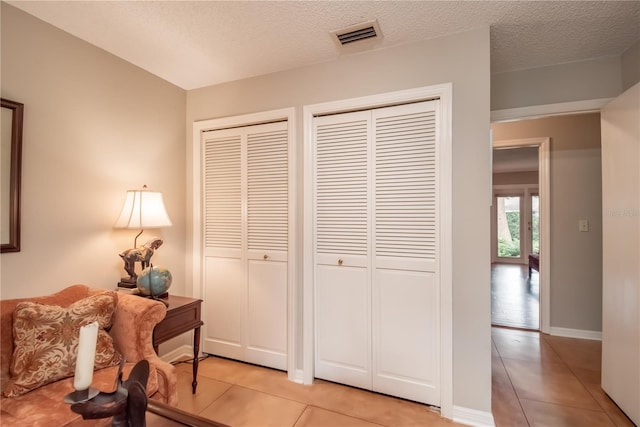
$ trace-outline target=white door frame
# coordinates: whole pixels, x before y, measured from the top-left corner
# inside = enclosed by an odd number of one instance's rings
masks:
[[[301,382],[296,377],[296,338],[298,333],[297,322],[299,309],[296,303],[298,299],[298,293],[295,284],[297,271],[295,257],[297,253],[296,214],[297,199],[296,194],[297,172],[296,168],[295,107],[235,116],[197,121],[193,123],[192,152],[192,199],[193,203],[192,220],[192,295],[197,298],[203,298],[204,312],[206,313],[207,302],[204,294],[203,269],[202,257],[203,253],[202,242],[202,206],[203,190],[201,180],[202,166],[201,135],[204,131],[234,127],[253,125],[277,121],[288,121],[288,139],[289,151],[288,155],[289,177],[288,189],[289,195],[289,206],[288,219],[289,223],[288,250],[287,260],[288,264],[287,293],[287,371],[289,380]],[[202,340],[206,335],[207,323],[205,322],[203,329]]]
[[[440,194],[440,278],[440,329],[441,351],[440,357],[441,393],[441,416],[453,419],[453,351],[452,248],[452,200],[451,196],[452,182],[452,83],[444,84],[363,97],[303,106],[303,130],[304,134],[303,155],[304,172],[303,177],[303,345],[302,349],[303,361],[302,379],[305,384],[312,384],[314,377],[314,307],[315,262],[313,218],[314,195],[313,190],[313,116],[386,106],[404,103],[440,99],[440,122],[441,148],[439,160]]]
[[[559,115],[594,112],[599,112],[602,108],[615,98],[601,98],[599,99],[593,99],[560,103],[529,106],[525,107],[520,107],[491,111],[491,123],[503,122],[538,118]]]
[[[538,147],[538,169],[539,179],[538,188],[539,192],[540,214],[539,222],[540,252],[539,280],[540,292],[540,331],[544,333],[550,333],[550,267],[551,263],[550,242],[550,144],[551,140],[548,136],[539,138],[532,138],[509,140],[493,141],[493,148]]]

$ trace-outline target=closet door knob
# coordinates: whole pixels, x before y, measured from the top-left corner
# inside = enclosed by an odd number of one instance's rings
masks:
[[[338,259],[338,265],[342,265],[343,264],[343,260],[342,259]]]
[[[267,260],[268,259],[268,255],[266,253],[263,257],[264,260]]]

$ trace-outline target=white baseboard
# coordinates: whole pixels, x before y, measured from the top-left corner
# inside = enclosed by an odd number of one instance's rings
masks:
[[[557,327],[550,327],[550,335],[573,338],[586,339],[593,340],[602,341],[602,331],[594,331],[574,329]]]
[[[160,359],[166,362],[171,363],[176,361],[182,358],[193,358],[193,347],[189,345],[183,345],[161,356]]]
[[[495,424],[493,416],[491,412],[486,412],[453,405],[453,421],[457,423],[478,427],[495,427]]]

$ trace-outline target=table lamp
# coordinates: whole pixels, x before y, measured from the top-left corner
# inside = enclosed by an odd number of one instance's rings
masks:
[[[164,205],[162,193],[150,191],[145,184],[141,190],[128,190],[121,213],[113,228],[140,229],[139,233],[135,236],[133,248],[126,250],[118,255],[124,260],[124,269],[130,276],[122,278],[118,284],[119,287],[130,288],[136,288],[137,275],[135,268],[136,262],[140,262],[143,269],[150,265],[150,259],[154,251],[164,242],[160,239],[155,237],[139,247],[136,239],[143,233],[144,229],[165,227],[172,225]]]

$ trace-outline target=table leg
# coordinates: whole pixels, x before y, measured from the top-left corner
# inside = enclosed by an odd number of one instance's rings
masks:
[[[196,394],[197,382],[197,375],[199,360],[199,355],[200,333],[200,327],[196,327],[194,330],[194,350],[193,371],[192,393]]]

